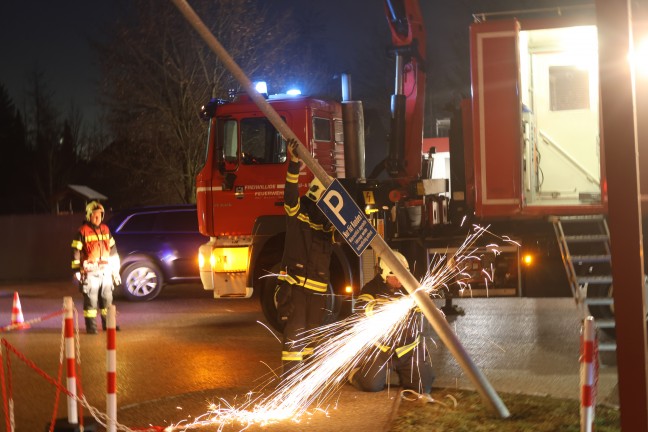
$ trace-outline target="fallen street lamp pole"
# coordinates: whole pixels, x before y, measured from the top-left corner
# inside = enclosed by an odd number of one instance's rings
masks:
[[[380,235],[375,235],[370,244],[378,256],[385,261],[394,274],[399,278],[402,284],[413,298],[442,341],[449,350],[475,386],[482,399],[503,418],[508,418],[510,414],[506,406],[483,374],[473,362],[448,324],[444,316],[436,307],[432,300],[424,290],[420,290],[420,284],[416,279],[398,260],[391,249]],[[175,5],[242,86],[249,96],[279,132],[287,139],[294,139],[298,144],[297,155],[321,182],[327,188],[332,184],[333,180],[310,154],[301,142],[279,115],[270,105],[262,95],[256,91],[253,84],[220,43],[205,25],[188,3],[184,0],[172,0]]]

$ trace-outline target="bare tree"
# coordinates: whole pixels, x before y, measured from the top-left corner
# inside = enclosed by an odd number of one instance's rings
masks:
[[[85,125],[83,113],[80,107],[74,101],[70,101],[66,116],[66,122],[69,128],[69,132],[71,140],[69,144],[73,144],[73,153],[74,159],[80,155],[81,143],[84,133]]]
[[[101,84],[103,99],[109,111],[108,121],[115,136],[115,145],[120,150],[108,152],[111,174],[119,179],[127,175],[129,180],[117,193],[135,193],[134,185],[141,187],[136,200],[139,204],[195,202],[195,177],[204,162],[206,126],[199,120],[199,108],[212,97],[226,98],[229,90],[238,87],[230,75],[170,2],[140,0],[130,3],[133,11],[115,25],[113,35],[106,44],[97,44],[102,74]],[[270,17],[262,2],[253,0],[224,0],[217,2],[196,0],[194,7],[216,36],[250,77],[279,78],[287,80],[295,65],[287,53],[297,39],[295,32],[285,31],[285,15]]]
[[[60,115],[54,104],[53,99],[54,94],[48,85],[44,73],[36,66],[30,76],[30,80],[28,84],[26,121],[27,133],[27,142],[34,155],[31,168],[35,188],[34,205],[36,211],[55,212],[54,195],[60,191],[67,178],[65,174],[65,164],[61,152],[61,138]]]

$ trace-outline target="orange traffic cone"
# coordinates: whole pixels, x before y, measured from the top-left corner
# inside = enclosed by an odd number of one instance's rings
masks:
[[[14,292],[13,305],[12,309],[11,322],[12,325],[17,324],[24,324],[24,319],[22,311],[19,297],[18,292]]]

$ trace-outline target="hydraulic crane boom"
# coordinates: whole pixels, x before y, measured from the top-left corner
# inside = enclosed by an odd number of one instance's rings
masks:
[[[392,177],[409,179],[415,179],[420,176],[423,129],[423,118],[426,80],[424,68],[426,49],[426,35],[418,1],[414,0],[385,0],[385,10],[392,37],[396,58],[395,89],[391,99],[391,128],[389,154],[385,168]]]

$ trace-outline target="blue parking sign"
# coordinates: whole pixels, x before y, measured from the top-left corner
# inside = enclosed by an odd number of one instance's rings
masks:
[[[364,215],[356,203],[336,178],[318,200],[317,205],[359,257],[371,242],[377,233],[375,229]]]

